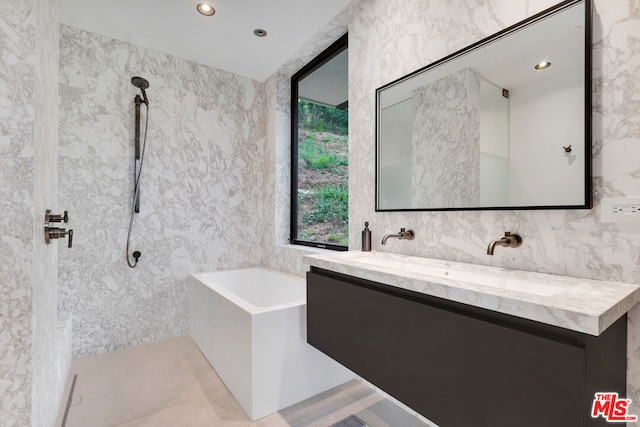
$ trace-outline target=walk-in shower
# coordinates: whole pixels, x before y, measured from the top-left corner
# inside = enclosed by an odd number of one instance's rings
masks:
[[[145,89],[149,89],[149,82],[141,77],[135,76],[130,80],[133,85],[141,90],[142,96],[136,95],[134,99],[135,109],[135,155],[133,200],[127,237],[126,250],[126,258],[128,266],[133,269],[136,266],[141,255],[141,251],[134,251],[132,255],[135,261],[131,262],[129,251],[134,214],[139,213],[140,207],[140,190],[141,174],[145,154],[149,114],[149,104]],[[141,106],[143,103],[146,107],[144,132],[141,145],[140,122],[141,124]]]

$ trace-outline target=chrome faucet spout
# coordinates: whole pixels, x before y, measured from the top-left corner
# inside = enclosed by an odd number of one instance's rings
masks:
[[[504,237],[500,239],[492,241],[489,245],[487,251],[487,255],[494,255],[494,250],[496,245],[501,246],[509,246],[509,242]]]
[[[390,238],[397,238],[400,240],[412,240],[415,238],[415,234],[413,230],[406,230],[405,228],[401,228],[399,233],[395,234],[388,234],[383,237],[382,241],[382,245],[386,244],[387,239]]]
[[[383,237],[382,241],[382,245],[386,244],[387,239],[392,237],[395,238],[401,238],[401,234],[399,233],[397,234],[388,234]]]
[[[492,241],[488,246],[487,251],[487,255],[494,255],[494,250],[496,246],[508,247],[515,248],[519,247],[522,243],[522,238],[517,234],[511,234],[511,232],[505,232],[505,235],[500,239]]]

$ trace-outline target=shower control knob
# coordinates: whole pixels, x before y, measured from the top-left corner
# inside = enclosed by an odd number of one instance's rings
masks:
[[[68,211],[65,210],[63,215],[55,214],[50,214],[50,210],[47,210],[48,216],[48,222],[61,222],[68,223]]]
[[[50,244],[52,239],[59,239],[68,236],[68,247],[70,248],[72,247],[73,233],[73,229],[66,230],[63,228],[53,227],[49,227],[45,226],[45,243]]]

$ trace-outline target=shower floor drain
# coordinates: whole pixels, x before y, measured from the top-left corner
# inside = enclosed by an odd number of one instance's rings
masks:
[[[367,423],[362,420],[354,415],[352,415],[348,417],[328,427],[367,427]]]

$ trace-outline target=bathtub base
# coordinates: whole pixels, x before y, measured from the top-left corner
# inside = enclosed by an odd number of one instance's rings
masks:
[[[256,420],[355,378],[355,374],[306,343],[306,304],[255,313],[248,312],[214,291],[207,285],[192,277],[190,293],[190,333],[202,352],[251,420]],[[305,280],[299,279],[303,287]]]

